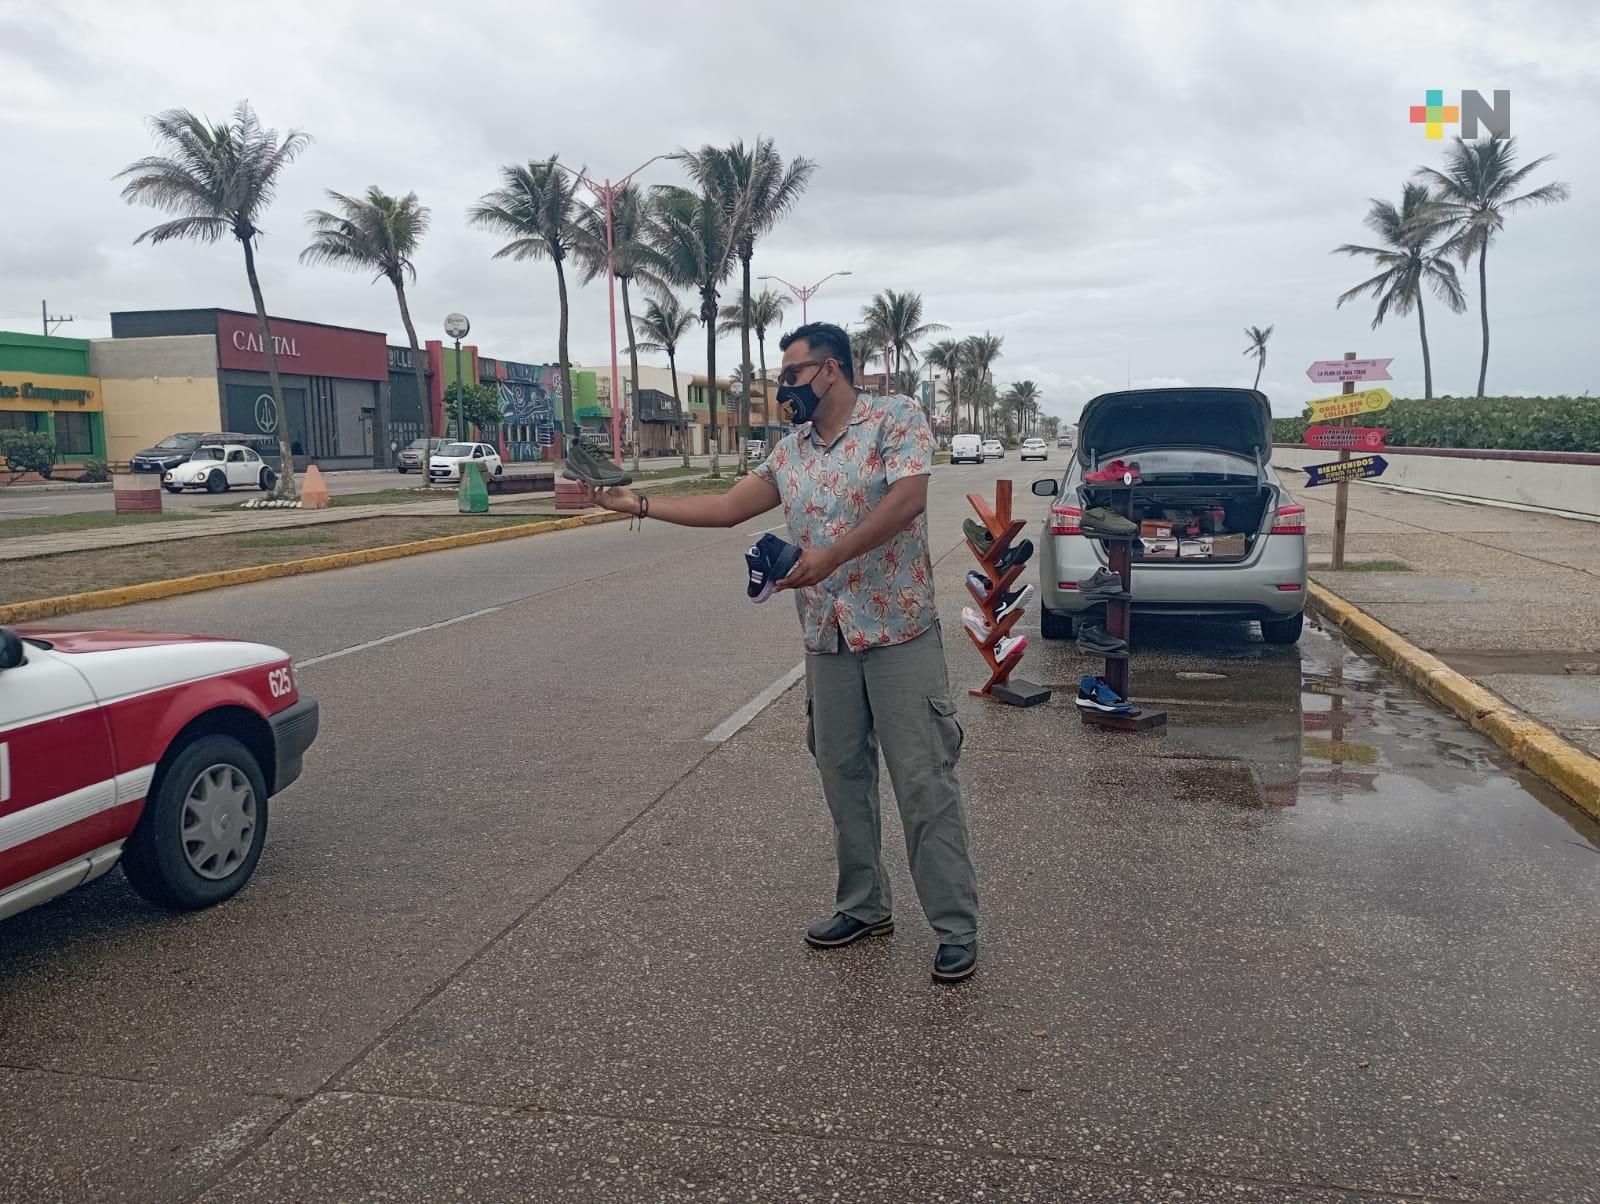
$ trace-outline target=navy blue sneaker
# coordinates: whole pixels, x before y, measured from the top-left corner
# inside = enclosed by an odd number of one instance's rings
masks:
[[[794,567],[800,558],[801,549],[769,533],[763,535],[755,546],[751,547],[745,555],[748,567],[747,595],[756,603],[763,603],[770,598],[776,586]]]
[[[1120,697],[1102,678],[1095,676],[1084,676],[1081,681],[1076,700],[1076,704],[1079,708],[1112,714],[1124,714],[1131,713],[1133,709],[1130,703]]]
[[[985,594],[993,587],[989,578],[981,573],[974,570],[968,572],[966,579],[970,586]]]
[[[1034,546],[1031,540],[1023,539],[1008,549],[1002,556],[996,565],[997,571],[1003,573],[1018,564],[1024,564],[1032,557],[1034,550]]]

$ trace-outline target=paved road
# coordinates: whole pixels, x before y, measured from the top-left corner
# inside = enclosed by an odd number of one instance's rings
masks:
[[[53,490],[11,489],[0,486],[0,522],[10,519],[69,513],[111,513],[115,509],[110,489]],[[416,473],[402,475],[392,470],[345,470],[324,474],[332,494],[343,494],[413,486],[421,481]],[[217,495],[194,491],[177,495],[163,494],[163,506],[174,509],[205,509],[220,505],[233,505],[255,493],[250,490],[237,490]],[[681,466],[681,457],[641,460],[641,468],[667,468]],[[691,462],[698,466],[708,466],[710,457],[696,457]]]
[[[931,944],[896,852],[900,928],[892,939],[827,956],[805,951],[798,934],[829,900],[828,828],[802,742],[802,692],[790,689],[736,733],[728,721],[785,680],[800,660],[792,608],[744,602],[739,554],[760,521],[737,533],[609,526],[131,607],[81,620],[249,633],[289,647],[326,718],[305,779],[274,804],[268,851],[250,888],[222,909],[176,918],[144,908],[116,875],[0,927],[0,1182],[25,1201],[1230,1199],[1592,1200],[1600,1037],[1592,1003],[1600,836],[1461,725],[1396,687],[1360,655],[1315,629],[1295,648],[1265,646],[1244,627],[1151,624],[1140,630],[1135,686],[1173,716],[1166,737],[1128,739],[1083,730],[1070,705],[1070,684],[1091,662],[1060,644],[1029,649],[1028,674],[1063,691],[1047,706],[1019,712],[960,697],[985,920],[980,977],[954,991],[927,983]],[[972,684],[979,661],[959,632],[962,493],[1021,470],[1012,461],[937,471],[931,506],[953,681]]]

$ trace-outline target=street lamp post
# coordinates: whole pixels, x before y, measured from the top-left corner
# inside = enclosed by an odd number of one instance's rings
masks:
[[[470,331],[470,323],[464,314],[452,313],[447,316],[444,326],[445,332],[454,341],[457,392],[457,420],[458,442],[465,442],[465,402],[461,371],[461,341]]]
[[[823,284],[834,277],[852,275],[850,270],[842,270],[831,273],[810,286],[797,286],[777,275],[760,275],[757,280],[764,281],[773,280],[786,286],[802,303],[802,323],[808,323],[808,302],[811,296],[815,295]]]
[[[616,194],[630,183],[635,175],[658,160],[671,157],[667,152],[652,157],[614,183],[609,178],[599,184],[583,173],[558,162],[555,164],[589,189],[604,206],[611,357],[611,421],[612,451],[617,461],[621,464],[621,398],[616,317],[616,301],[614,263],[613,204]],[[637,443],[635,408],[629,407],[630,433]],[[639,391],[639,382],[633,381],[633,393],[636,401]],[[563,439],[570,437],[570,432],[563,432]]]

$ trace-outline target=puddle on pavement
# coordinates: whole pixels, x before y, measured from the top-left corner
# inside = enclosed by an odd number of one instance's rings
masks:
[[[1228,761],[1247,767],[1257,786],[1257,806],[1308,810],[1370,806],[1395,809],[1420,800],[1482,806],[1486,788],[1501,807],[1512,795],[1537,805],[1567,828],[1561,838],[1579,839],[1600,852],[1600,825],[1455,717],[1411,689],[1341,636],[1309,623],[1298,646],[1273,646],[1218,630],[1198,639],[1196,627],[1148,620],[1135,631],[1134,694],[1139,701],[1168,710],[1170,725],[1149,751],[1157,756]],[[1248,797],[1237,791],[1210,792],[1215,796]]]

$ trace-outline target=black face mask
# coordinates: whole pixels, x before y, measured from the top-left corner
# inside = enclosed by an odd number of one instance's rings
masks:
[[[798,425],[810,422],[821,400],[813,385],[823,367],[819,365],[811,380],[803,384],[780,386],[776,392],[777,402],[789,408],[791,423]]]

